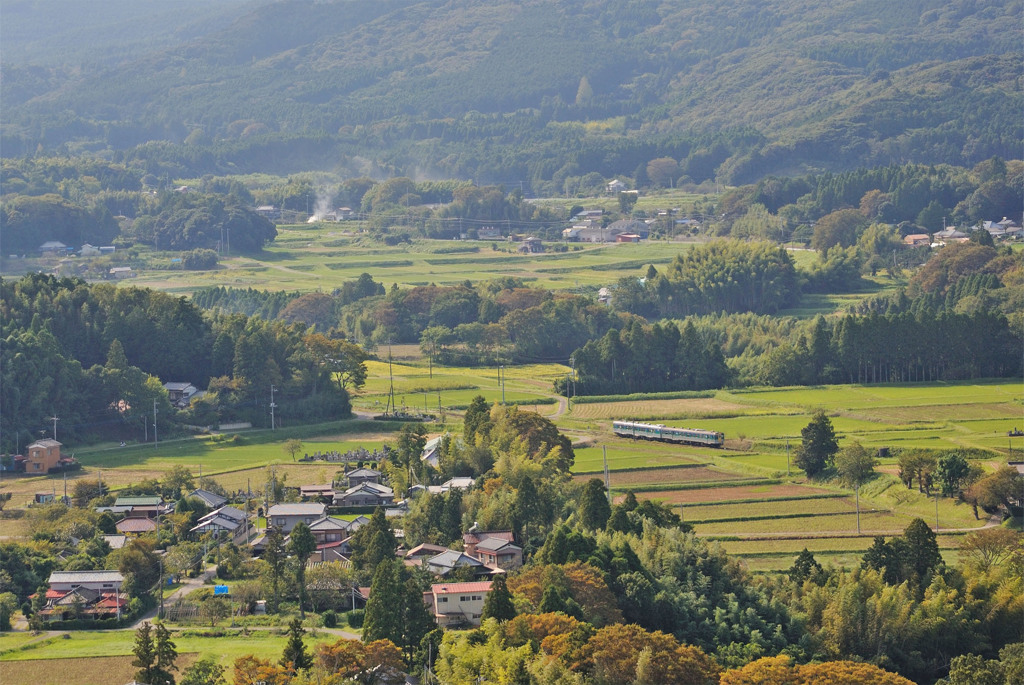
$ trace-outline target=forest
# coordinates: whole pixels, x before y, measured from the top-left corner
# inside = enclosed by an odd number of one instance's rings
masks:
[[[216,9],[191,4],[181,17],[167,17],[161,8],[101,7],[85,14],[73,2],[61,0],[61,7],[78,20],[55,41],[39,41],[45,10],[22,2],[5,11],[2,145],[6,156],[89,151],[141,167],[160,178],[262,172],[337,171],[347,176],[471,178],[482,184],[521,183],[531,196],[562,195],[588,173],[632,178],[637,185],[717,181],[732,184],[753,183],[764,177],[904,163],[973,165],[992,156],[1017,157],[1020,138],[1020,54],[1005,27],[1016,21],[1017,4],[916,2],[895,6],[864,0],[833,6],[793,1],[754,6],[735,0],[709,6],[692,0],[667,6],[650,0],[510,3],[389,1],[368,4],[352,0],[219,3]],[[671,174],[647,178],[646,163],[663,157],[676,162]]]

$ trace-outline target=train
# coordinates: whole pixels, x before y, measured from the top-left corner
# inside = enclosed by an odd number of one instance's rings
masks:
[[[668,427],[660,424],[650,424],[627,421],[613,421],[613,431],[617,436],[630,438],[662,441],[680,444],[685,444],[715,447],[722,447],[724,443],[724,434],[720,432],[697,429]]]

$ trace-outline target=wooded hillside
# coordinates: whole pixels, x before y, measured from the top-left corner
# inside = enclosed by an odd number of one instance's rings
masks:
[[[4,155],[21,155],[43,148],[112,149],[160,174],[188,176],[206,173],[324,169],[394,175],[472,178],[478,182],[523,183],[534,193],[561,193],[564,177],[592,172],[637,177],[649,160],[666,156],[680,162],[668,182],[751,182],[767,174],[909,162],[972,165],[993,155],[1016,158],[1021,138],[1021,53],[1015,41],[1021,3],[850,0],[824,4],[798,0],[770,3],[630,0],[451,2],[280,1],[221,4],[217,12],[189,5],[175,19],[129,7],[83,15],[79,3],[67,3],[66,26],[52,29],[62,39],[43,48],[39,38],[40,13],[61,17],[46,7],[13,2],[4,7]],[[154,25],[168,28],[157,38]]]

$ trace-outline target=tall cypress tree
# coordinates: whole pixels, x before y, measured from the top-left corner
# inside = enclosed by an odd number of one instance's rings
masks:
[[[313,664],[312,656],[307,651],[302,637],[307,632],[303,629],[301,619],[295,618],[289,623],[288,638],[280,663],[284,668],[289,668],[296,672],[310,668]]]
[[[511,593],[507,587],[505,574],[497,574],[494,579],[489,593],[486,598],[482,612],[482,618],[485,619],[493,617],[500,621],[512,620],[517,615]]]
[[[404,603],[404,587],[401,577],[399,561],[393,557],[379,562],[373,578],[370,595],[366,605],[363,628],[363,640],[368,643],[375,640],[386,639],[397,645],[403,645],[403,634],[404,612],[400,610]]]

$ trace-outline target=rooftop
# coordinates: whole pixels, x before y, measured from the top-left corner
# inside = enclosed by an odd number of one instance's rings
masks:
[[[447,583],[435,584],[431,585],[431,592],[434,594],[456,594],[470,592],[487,592],[491,589],[492,581],[477,581],[475,582]]]

